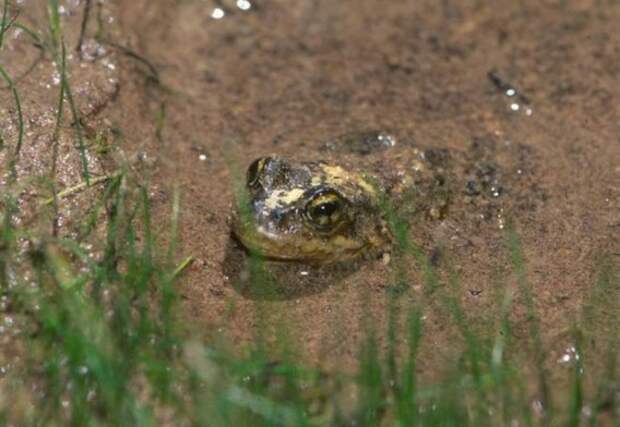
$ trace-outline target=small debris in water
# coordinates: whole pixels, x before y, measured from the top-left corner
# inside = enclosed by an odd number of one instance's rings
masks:
[[[478,289],[469,289],[469,294],[473,297],[477,297],[481,295],[482,294],[482,290]]]
[[[473,180],[469,180],[466,184],[466,193],[471,196],[479,195],[480,193],[479,187],[477,182]]]
[[[382,261],[384,265],[388,265],[389,264],[391,260],[391,256],[389,252],[384,252],[382,256]]]
[[[532,402],[532,408],[534,412],[535,413],[540,416],[544,415],[545,411],[544,406],[542,401],[538,399],[537,399]]]
[[[503,94],[511,99],[511,100],[508,106],[511,111],[515,112],[524,111],[525,115],[530,116],[532,115],[532,109],[529,107],[523,107],[530,104],[530,100],[516,89],[513,85],[503,79],[496,70],[492,70],[487,73],[487,76],[493,85]]]

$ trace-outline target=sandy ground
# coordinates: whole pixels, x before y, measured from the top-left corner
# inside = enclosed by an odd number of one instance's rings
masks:
[[[425,337],[420,370],[432,375],[455,355],[459,333],[445,304],[445,295],[458,296],[473,327],[489,327],[484,319],[497,312],[504,288],[515,284],[504,242],[505,221],[511,217],[522,240],[528,275],[552,368],[571,345],[570,331],[594,282],[603,256],[617,260],[620,252],[620,40],[620,4],[612,1],[405,1],[401,2],[308,0],[252,2],[248,11],[232,2],[141,0],[105,3],[94,9],[86,39],[95,56],[83,62],[75,55],[69,62],[73,84],[87,128],[115,135],[109,139],[129,158],[137,154],[151,162],[153,210],[164,241],[174,188],[179,188],[182,206],[179,257],[192,254],[196,259],[178,286],[183,296],[184,320],[210,336],[223,335],[237,344],[249,343],[257,329],[282,324],[293,326],[296,351],[311,363],[319,361],[331,367],[350,368],[358,353],[362,321],[371,320],[383,336],[393,274],[380,260],[365,262],[341,273],[298,266],[274,266],[284,285],[278,298],[262,299],[236,284],[245,256],[231,239],[227,220],[232,200],[231,170],[244,169],[255,157],[273,153],[298,160],[318,158],[355,165],[355,154],[325,149],[326,142],[343,133],[386,128],[398,135],[398,148],[430,146],[456,153],[470,153],[473,142],[485,141],[508,189],[489,216],[462,203],[441,219],[417,218],[410,235],[430,255],[442,248],[439,270],[458,273],[459,287],[431,292],[424,288],[419,267],[412,258],[404,260],[410,289],[398,300],[404,313],[413,303],[424,306]],[[47,55],[18,83],[29,124],[21,161],[22,175],[45,174],[49,165],[49,139],[54,127],[50,115],[57,98],[51,59]],[[12,35],[0,57],[14,76],[36,59],[37,51],[22,35]],[[4,139],[12,142],[16,131],[9,91],[0,91],[1,120]],[[524,303],[518,297],[514,312],[516,340],[529,343]],[[60,186],[72,185],[80,181],[77,157],[58,169]],[[82,8],[70,2],[67,19],[68,41],[76,41]],[[114,44],[94,42],[96,14],[103,16],[104,39]],[[105,171],[105,160],[93,154],[94,174]],[[72,130],[67,122],[62,134],[66,148],[71,146]],[[42,21],[29,8],[21,17],[35,23]],[[157,69],[158,86],[151,69],[135,53]],[[462,171],[454,171],[455,178],[467,181]]]

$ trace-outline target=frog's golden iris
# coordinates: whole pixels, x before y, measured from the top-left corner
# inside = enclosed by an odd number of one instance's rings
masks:
[[[345,215],[346,201],[334,189],[320,189],[310,197],[304,212],[309,223],[320,232],[330,233],[345,220]]]
[[[290,260],[312,263],[330,263],[354,258],[380,249],[389,241],[390,235],[380,211],[375,189],[363,176],[323,162],[308,162],[294,163],[275,156],[259,158],[250,164],[246,177],[246,200],[238,201],[238,205],[233,214],[233,232],[241,243],[249,249],[271,259]]]

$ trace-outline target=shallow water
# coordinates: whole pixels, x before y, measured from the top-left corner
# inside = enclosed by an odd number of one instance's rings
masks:
[[[381,260],[372,260],[338,273],[301,266],[275,265],[281,288],[276,298],[259,298],[236,280],[243,275],[244,254],[230,238],[228,218],[233,198],[232,178],[258,156],[274,154],[299,160],[320,158],[355,166],[357,155],[324,148],[337,135],[385,128],[398,134],[398,148],[424,146],[468,154],[475,141],[486,141],[512,190],[502,196],[509,211],[494,210],[487,216],[462,204],[439,219],[419,218],[411,225],[411,238],[459,278],[458,296],[473,327],[484,325],[485,313],[497,313],[498,295],[515,282],[503,237],[506,220],[513,220],[523,245],[528,275],[552,363],[563,359],[571,345],[568,329],[579,318],[581,303],[593,284],[601,256],[620,253],[620,62],[619,3],[611,1],[418,1],[414,2],[342,1],[290,1],[234,2],[144,0],[110,5],[109,38],[139,54],[158,71],[159,88],[147,82],[152,71],[145,62],[116,51],[112,59],[120,68],[85,69],[83,81],[100,82],[101,89],[90,92],[101,104],[92,117],[93,126],[122,128],[123,138],[117,141],[125,151],[154,159],[152,197],[156,219],[164,231],[174,188],[180,188],[182,204],[180,252],[197,258],[180,288],[184,298],[185,319],[202,330],[219,331],[239,344],[253,339],[253,328],[270,315],[294,326],[299,351],[307,360],[341,368],[353,366],[361,338],[360,319],[369,314],[382,332],[395,273]],[[454,354],[456,330],[440,293],[426,292],[419,265],[412,259],[405,260],[409,289],[401,299],[403,306],[422,302],[425,308],[425,345],[420,369],[431,377],[437,374],[434,369]],[[30,105],[53,105],[54,93],[22,86]],[[514,313],[516,338],[527,341],[526,309],[519,300]],[[72,159],[67,182],[77,180],[77,159]],[[32,126],[43,133],[54,121]],[[462,170],[455,175],[466,184],[468,176]],[[36,159],[36,146],[25,144],[35,150],[23,158]],[[44,78],[35,73],[26,82]]]
[[[238,291],[226,257],[243,255],[230,239],[227,217],[232,199],[230,164],[241,172],[257,156],[273,153],[300,160],[321,158],[355,165],[355,156],[322,149],[334,136],[362,130],[391,129],[406,143],[466,152],[474,141],[487,140],[512,166],[502,172],[528,176],[528,187],[505,196],[514,208],[511,214],[524,246],[528,275],[550,352],[560,357],[568,345],[566,331],[578,316],[580,304],[592,284],[600,255],[618,251],[620,156],[618,94],[618,32],[614,30],[620,11],[617,3],[593,2],[400,2],[386,6],[374,1],[262,2],[242,11],[231,2],[220,19],[216,4],[200,1],[172,2],[137,2],[120,10],[122,28],[135,36],[136,47],[160,69],[162,81],[177,94],[166,98],[166,120],[162,141],[156,148],[162,169],[154,176],[164,194],[170,195],[169,182],[177,182],[182,192],[182,252],[198,257],[183,287],[189,323],[218,326],[239,341],[251,340],[257,307],[250,294]],[[298,267],[275,266],[284,273],[282,297],[264,303],[257,310],[283,314],[294,325],[298,342],[308,359],[346,367],[356,357],[361,318],[368,308],[380,329],[384,325],[391,271],[378,259],[340,276]],[[460,282],[459,296],[473,324],[498,307],[497,293],[512,280],[500,217],[480,218],[458,209],[439,221],[419,220],[410,234],[430,255],[437,246],[443,248]],[[425,295],[419,267],[410,259],[406,264],[411,290],[402,301],[423,301],[428,308],[425,330],[428,337],[428,354],[451,356],[454,329],[440,297]],[[515,308],[516,334],[525,339],[524,308]],[[423,369],[429,373],[442,356],[423,361]],[[162,203],[161,217],[169,215]]]

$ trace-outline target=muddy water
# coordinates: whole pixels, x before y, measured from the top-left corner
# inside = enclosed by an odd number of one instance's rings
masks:
[[[528,273],[552,366],[571,344],[569,331],[594,280],[601,255],[620,253],[620,61],[619,4],[611,1],[422,1],[394,2],[364,1],[236,2],[142,0],[118,5],[110,36],[117,44],[128,46],[156,68],[161,85],[154,88],[152,71],[140,60],[124,56],[114,103],[103,108],[100,116],[123,129],[123,149],[154,159],[152,199],[160,230],[166,230],[174,187],[181,193],[180,253],[197,258],[179,286],[184,299],[184,319],[209,335],[222,334],[238,344],[251,341],[256,328],[281,323],[293,325],[298,352],[310,362],[321,361],[331,367],[352,367],[362,334],[359,323],[368,315],[380,332],[385,330],[386,310],[394,280],[392,265],[374,259],[337,273],[303,266],[273,266],[283,283],[277,297],[263,299],[237,283],[243,276],[244,252],[231,240],[228,218],[233,197],[232,177],[260,155],[274,154],[299,160],[323,159],[355,166],[360,154],[326,148],[336,135],[383,128],[397,135],[397,150],[420,146],[441,149],[476,162],[475,148],[482,141],[506,189],[490,211],[480,211],[481,204],[460,201],[441,218],[415,217],[410,237],[460,279],[458,288],[433,292],[424,287],[419,265],[412,259],[404,259],[410,289],[399,299],[404,309],[416,302],[425,308],[425,345],[420,369],[430,373],[454,356],[457,331],[445,304],[445,294],[458,296],[473,327],[486,328],[485,314],[496,312],[504,287],[515,284],[503,238],[507,219],[512,219],[522,240]],[[523,302],[517,299],[514,315],[516,339],[529,343]],[[464,168],[452,173],[465,193],[468,176]]]
[[[155,175],[164,201],[169,200],[172,181],[181,189],[183,210],[181,232],[182,252],[197,258],[182,287],[188,322],[243,342],[252,339],[254,327],[267,315],[294,326],[300,352],[311,361],[321,360],[330,365],[347,366],[355,357],[360,336],[360,320],[368,310],[380,329],[384,326],[391,269],[377,259],[339,276],[292,266],[280,298],[256,303],[251,293],[234,286],[236,268],[230,268],[230,251],[235,263],[243,261],[230,237],[227,219],[232,198],[230,164],[243,169],[256,157],[272,153],[299,160],[321,158],[355,164],[353,155],[323,149],[334,135],[369,129],[391,129],[399,134],[399,143],[467,152],[474,141],[484,140],[501,152],[527,152],[502,170],[504,178],[519,182],[512,174],[526,174],[529,191],[513,191],[504,196],[523,242],[528,274],[552,362],[571,344],[568,332],[594,279],[598,261],[603,254],[618,253],[620,229],[619,53],[620,33],[614,29],[620,17],[620,6],[612,2],[431,2],[324,1],[252,3],[249,10],[201,1],[142,1],[120,8],[121,26],[132,38],[135,47],[159,68],[161,80],[175,94],[166,97],[166,119],[161,142],[155,145],[161,168]],[[458,294],[473,325],[496,309],[501,285],[514,283],[503,241],[503,219],[494,214],[480,220],[463,206],[440,220],[419,220],[411,234],[428,253],[440,245],[448,254],[450,266],[460,277]],[[453,355],[455,331],[440,294],[427,296],[414,260],[407,261],[411,290],[402,301],[424,302],[428,354],[439,356],[422,362],[423,369]],[[519,302],[515,310],[516,334],[527,342],[523,305]],[[161,221],[170,213],[161,202]]]
[[[183,252],[198,257],[182,286],[188,322],[225,335],[240,343],[250,340],[265,316],[294,325],[299,352],[310,361],[322,361],[330,366],[350,367],[360,342],[360,321],[368,312],[379,329],[384,328],[392,272],[379,259],[339,275],[302,267],[274,267],[285,279],[280,298],[256,303],[249,290],[234,285],[243,258],[230,238],[227,217],[232,197],[230,164],[242,169],[258,156],[272,153],[299,160],[320,158],[355,165],[356,158],[350,153],[325,150],[325,142],[344,133],[374,129],[390,129],[398,134],[398,146],[429,146],[466,153],[475,141],[483,140],[497,151],[493,161],[508,156],[501,169],[502,179],[512,182],[497,211],[487,217],[463,205],[438,220],[417,220],[410,234],[430,256],[440,247],[459,278],[460,287],[446,292],[459,297],[473,326],[484,328],[486,313],[496,313],[503,286],[515,284],[503,239],[506,216],[511,217],[523,242],[528,274],[552,367],[571,344],[569,331],[592,284],[601,255],[620,252],[620,112],[618,101],[620,33],[614,29],[620,17],[620,5],[613,2],[432,2],[322,1],[253,3],[249,10],[201,1],[134,3],[121,9],[121,27],[134,36],[135,46],[160,69],[162,81],[177,94],[166,98],[166,124],[158,151],[161,167],[155,178],[169,199],[171,181],[181,188],[183,205],[181,236]],[[454,356],[456,332],[441,293],[426,293],[416,261],[405,261],[411,290],[401,300],[405,308],[414,301],[425,306],[426,346],[420,369],[429,372]],[[529,343],[523,303],[519,299],[513,316],[517,338]]]

